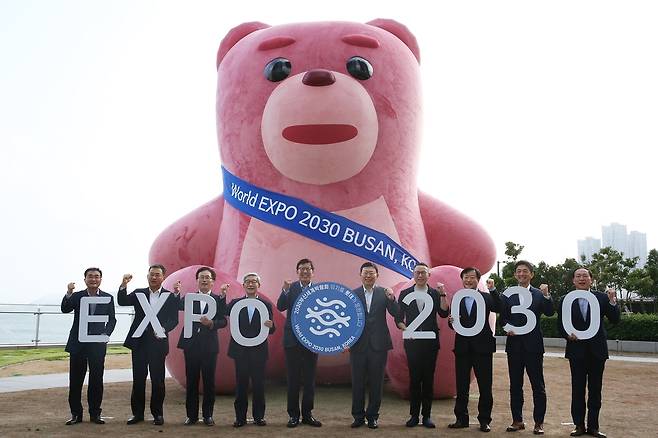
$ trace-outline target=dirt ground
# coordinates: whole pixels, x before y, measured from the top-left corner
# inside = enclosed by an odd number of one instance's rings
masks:
[[[471,429],[450,430],[445,426],[453,420],[453,400],[438,400],[434,402],[432,416],[438,427],[435,431],[419,427],[411,429],[404,426],[408,413],[408,402],[386,390],[380,413],[380,428],[374,432],[364,427],[355,431],[350,428],[350,386],[323,386],[317,388],[314,414],[325,424],[321,429],[303,426],[293,429],[286,429],[285,384],[272,383],[267,386],[267,427],[249,425],[235,430],[231,425],[234,419],[233,397],[219,396],[216,401],[214,418],[217,423],[215,427],[209,428],[201,424],[190,427],[181,425],[185,417],[184,391],[174,380],[168,380],[165,404],[165,425],[158,427],[147,422],[128,427],[124,422],[130,415],[130,383],[106,384],[103,405],[103,416],[107,422],[106,426],[89,423],[86,414],[84,423],[65,427],[64,422],[68,417],[67,388],[60,388],[0,394],[0,436],[14,437],[31,436],[88,436],[99,433],[112,437],[151,436],[187,436],[210,433],[228,437],[334,437],[350,436],[410,437],[448,436],[458,438],[481,434],[476,428],[477,388],[475,381],[471,388]],[[604,381],[603,407],[600,415],[601,430],[611,437],[657,437],[653,421],[658,403],[658,365],[607,361]],[[568,436],[572,428],[570,414],[570,378],[568,361],[562,358],[546,357],[544,361],[548,400],[548,408],[545,425],[546,436]],[[505,354],[495,354],[494,359],[494,407],[491,437],[500,436],[512,436],[504,429],[510,422],[507,368]],[[44,373],[46,368],[52,372],[67,372],[68,361],[40,363],[34,362],[22,366]],[[532,437],[532,404],[527,380],[524,413],[530,429],[516,434],[520,436]],[[108,368],[124,368],[130,366],[130,358],[123,355],[108,360]],[[15,365],[12,373],[31,374]],[[87,402],[83,395],[83,405]]]

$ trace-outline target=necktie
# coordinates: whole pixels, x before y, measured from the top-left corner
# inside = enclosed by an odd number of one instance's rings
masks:
[[[583,298],[579,298],[579,304],[581,312],[583,319],[586,319],[587,316],[588,304],[587,300]]]
[[[247,307],[248,311],[248,317],[250,324],[252,321],[252,320],[255,309],[253,306],[250,305]]]
[[[416,300],[417,305],[419,312],[423,312],[422,311],[424,307],[424,301],[420,300]]]
[[[471,297],[465,297],[465,304],[467,312],[467,315],[470,316],[471,314],[474,302],[474,299]]]

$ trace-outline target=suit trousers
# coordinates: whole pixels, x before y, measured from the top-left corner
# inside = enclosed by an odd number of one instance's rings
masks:
[[[546,395],[543,371],[543,353],[529,352],[510,352],[507,356],[510,385],[510,404],[512,416],[514,422],[523,422],[523,410],[524,398],[523,394],[524,374],[524,370],[526,371],[532,388],[533,400],[533,418],[535,423],[543,424],[546,410]]]
[[[468,352],[466,353],[455,354],[456,386],[457,390],[457,394],[454,411],[457,421],[464,424],[468,424],[469,420],[468,405],[471,369],[474,370],[479,390],[478,415],[478,421],[482,424],[489,424],[491,421],[491,413],[493,405],[492,385],[493,353],[482,353]]]
[[[202,351],[199,349],[189,349],[184,351],[186,371],[186,409],[187,417],[191,419],[198,419],[199,395],[199,381],[201,376],[203,383],[203,391],[202,416],[205,418],[213,416],[214,405],[215,401],[215,371],[217,359],[217,353]]]
[[[285,355],[287,371],[287,411],[289,416],[293,418],[300,418],[299,394],[301,386],[303,386],[303,392],[301,408],[301,414],[303,418],[308,418],[312,416],[312,411],[314,407],[314,398],[315,382],[318,354],[311,351],[302,346],[285,347]]]
[[[82,416],[83,410],[81,399],[82,388],[87,370],[89,367],[89,380],[87,392],[87,396],[90,416],[95,417],[101,415],[101,404],[103,396],[103,386],[104,364],[106,352],[106,343],[88,343],[82,347],[80,351],[70,354],[69,387],[69,394],[68,399],[72,415]]]
[[[256,357],[251,357],[250,352],[247,351],[235,359],[236,383],[236,398],[234,404],[236,420],[241,421],[246,421],[246,417],[248,406],[248,391],[250,380],[252,388],[252,413],[254,420],[263,419],[265,414],[265,401],[264,380],[266,360]]]
[[[605,360],[586,354],[584,358],[569,358],[571,373],[572,393],[571,410],[572,418],[575,425],[585,426],[585,411],[587,407],[587,429],[599,429],[599,413],[601,406],[601,397],[603,374],[605,366]],[[585,404],[585,399],[586,385],[587,387],[587,406]]]
[[[409,383],[410,397],[410,415],[418,417],[421,412],[422,405],[422,417],[430,417],[433,398],[433,389],[437,355],[439,348],[435,345],[423,345],[421,341],[412,341],[417,344],[405,349],[406,353],[410,379]]]
[[[131,396],[131,408],[134,416],[143,417],[145,408],[145,397],[146,377],[150,374],[151,384],[151,392],[150,409],[153,416],[163,416],[163,404],[165,396],[165,360],[167,352],[162,344],[168,340],[157,340],[154,338],[145,338],[143,343],[132,350],[133,382]],[[150,336],[146,334],[143,336]]]
[[[382,399],[384,372],[386,364],[388,351],[374,351],[369,347],[364,351],[350,353],[350,358],[352,385],[352,416],[357,420],[365,419],[374,420],[378,419]],[[366,382],[368,385],[368,405],[366,410],[364,410],[365,402]]]

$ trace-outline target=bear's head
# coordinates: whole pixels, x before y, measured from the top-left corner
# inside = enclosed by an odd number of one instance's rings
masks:
[[[323,22],[291,24],[273,27],[257,22],[243,24],[231,30],[223,40],[218,51],[217,127],[222,163],[231,172],[255,185],[307,199],[311,197],[325,208],[338,209],[360,204],[394,191],[403,197],[416,194],[416,173],[421,114],[421,99],[419,73],[419,52],[414,36],[402,25],[394,21],[379,19],[366,24],[345,22]],[[402,183],[403,188],[390,186]]]

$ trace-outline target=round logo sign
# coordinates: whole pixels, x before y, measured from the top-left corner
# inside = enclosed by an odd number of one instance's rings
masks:
[[[293,332],[302,345],[314,352],[327,355],[336,354],[352,346],[359,338],[365,325],[365,310],[360,300],[348,287],[332,282],[314,284],[302,292],[296,300],[291,313],[291,323]]]

